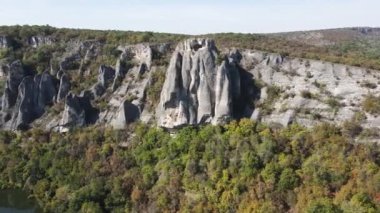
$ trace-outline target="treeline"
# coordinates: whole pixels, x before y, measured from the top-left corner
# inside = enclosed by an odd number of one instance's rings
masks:
[[[9,132],[0,132],[0,188],[23,187],[30,190],[46,212],[144,212],[148,211],[165,212],[348,212],[380,212],[380,147],[375,144],[351,144],[343,135],[340,128],[326,124],[308,130],[295,124],[285,129],[271,129],[266,126],[246,119],[222,126],[185,127],[173,135],[159,128],[138,124],[124,131],[115,131],[107,129],[91,128],[78,130],[66,135],[33,130],[17,134]]]
[[[295,41],[290,41],[283,38],[268,35],[254,34],[230,33],[214,34],[203,35],[200,37],[210,37],[215,39],[220,48],[226,47],[230,48],[234,47],[239,48],[253,49],[282,54],[284,56],[296,57],[327,61],[372,69],[380,70],[380,39],[360,39],[338,42],[334,45],[318,46]],[[49,36],[60,42],[64,43],[73,40],[97,40],[105,43],[110,46],[115,47],[120,44],[133,44],[146,42],[159,43],[168,42],[175,43],[192,36],[188,35],[148,32],[119,31],[113,30],[104,31],[95,30],[56,28],[49,26],[24,26],[0,26],[0,34],[11,37],[12,50],[23,49],[29,37],[38,35],[43,36]],[[13,51],[4,50],[0,50],[0,59],[10,55]],[[16,52],[16,56],[22,56],[21,52]]]
[[[372,69],[380,70],[380,38],[377,40],[359,39],[348,41],[337,42],[336,44],[323,46],[317,46],[300,42],[287,40],[283,38],[266,35],[253,34],[225,33],[223,34],[211,34],[206,36],[214,38],[220,47],[233,47],[247,49],[254,49],[269,52],[279,53],[285,57],[292,57],[303,58],[326,61],[330,62],[362,67]]]
[[[0,26],[0,36],[8,36],[11,40],[14,48],[18,48],[22,46],[27,43],[28,39],[33,36],[43,36],[47,37],[49,36],[54,39],[58,42],[67,42],[71,40],[78,40],[82,41],[89,40],[98,40],[98,41],[116,45],[121,44],[133,44],[147,42],[161,43],[164,42],[175,42],[185,38],[185,35],[164,33],[142,32],[127,31],[107,30],[70,29],[66,28],[55,28],[48,25],[44,26],[39,26],[37,25],[33,26],[25,25],[21,26],[18,25],[14,26]]]

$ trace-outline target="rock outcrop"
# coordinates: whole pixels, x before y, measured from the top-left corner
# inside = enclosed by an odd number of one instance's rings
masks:
[[[364,113],[361,104],[367,94],[378,94],[380,90],[379,84],[380,74],[378,71],[320,61],[294,58],[285,58],[278,54],[271,54],[257,51],[247,50],[242,52],[242,58],[241,65],[252,74],[253,78],[267,85],[265,91],[270,88],[278,88],[275,100],[268,95],[263,93],[260,102],[268,102],[264,98],[273,99],[269,111],[257,109],[252,117],[259,119],[266,123],[273,123],[285,126],[291,123],[295,122],[305,126],[313,126],[321,122],[328,122],[337,124],[341,124],[345,121],[349,120],[357,113]],[[365,127],[377,127],[380,122],[380,118],[366,113],[366,118],[362,124]],[[259,103],[258,107],[263,108]]]
[[[6,63],[0,62],[0,79],[6,77],[9,70],[9,68]]]
[[[152,49],[149,44],[138,44],[136,45],[120,46],[119,45],[118,50],[122,52],[121,57],[123,59],[129,60],[133,59],[133,62],[137,64],[144,64],[146,65],[148,69],[150,69],[152,65],[153,53]]]
[[[168,128],[174,128],[189,124],[216,123],[221,123],[226,121],[233,116],[233,107],[231,103],[234,98],[239,98],[239,92],[234,91],[235,88],[240,92],[239,73],[235,68],[237,62],[233,54],[229,54],[222,64],[219,68],[216,63],[218,55],[216,47],[213,40],[203,39],[190,39],[178,45],[171,59],[169,67],[167,71],[166,78],[162,91],[159,105],[156,114],[159,125]]]
[[[36,118],[41,114],[41,110],[37,104],[38,97],[36,93],[36,85],[34,80],[32,76],[26,76],[22,81],[19,86],[17,101],[16,103],[14,112],[12,116],[11,125],[11,130],[23,130],[27,129],[29,124]]]
[[[62,118],[60,122],[60,126],[64,128],[82,127],[91,124],[95,123],[98,118],[98,111],[94,108],[92,106],[88,97],[82,96],[78,96],[72,93],[69,93],[66,98],[65,103],[65,107],[64,109]]]
[[[57,85],[58,83],[56,79],[47,72],[43,72],[40,76],[39,80],[36,82],[38,86],[38,104],[39,108],[44,109],[45,106],[50,106],[54,104],[57,94]]]
[[[86,123],[86,114],[85,110],[83,106],[85,100],[77,96],[72,93],[69,93],[66,98],[65,105],[65,106],[62,119],[60,125],[66,127],[81,127],[85,125]]]
[[[55,40],[52,37],[48,36],[33,36],[28,39],[28,44],[33,47],[36,48],[42,45],[50,45],[54,44]]]
[[[66,74],[63,74],[60,78],[60,82],[57,96],[57,100],[56,100],[58,103],[64,101],[69,92],[71,87],[71,84],[69,78]]]
[[[127,69],[124,64],[125,62],[120,59],[119,59],[116,64],[115,69],[115,76],[112,85],[112,91],[115,91],[121,84],[123,80],[124,79],[127,72]]]
[[[132,123],[138,119],[139,119],[140,115],[140,110],[137,106],[133,104],[128,101],[124,101],[120,106],[118,110],[117,111],[116,116],[112,119],[110,123],[113,128],[116,129],[121,129],[125,128],[126,124]]]
[[[6,36],[0,36],[0,48],[8,48],[9,46],[9,38]]]
[[[98,77],[98,81],[102,86],[106,88],[114,81],[115,75],[115,70],[111,67],[103,65],[101,65],[99,69]]]
[[[26,73],[24,69],[23,68],[21,61],[17,60],[9,65],[6,83],[4,93],[2,99],[2,110],[3,112],[8,110],[14,106],[15,105],[18,94],[18,88],[21,82],[26,75]]]
[[[32,126],[63,131],[92,124],[110,126],[116,129],[123,129],[130,123],[138,120],[171,129],[187,125],[198,125],[207,123],[223,124],[232,119],[249,118],[278,126],[285,126],[296,123],[306,126],[313,126],[321,122],[340,124],[355,117],[359,113],[363,114],[360,124],[365,128],[378,128],[380,124],[380,117],[364,112],[362,105],[364,99],[367,95],[380,93],[379,71],[312,60],[285,57],[279,54],[265,53],[261,51],[228,49],[218,50],[213,40],[207,39],[189,39],[178,44],[174,51],[171,44],[142,44],[117,47],[120,52],[115,66],[101,65],[96,73],[92,61],[98,59],[103,43],[93,40],[81,42],[71,41],[67,43],[65,52],[50,63],[53,76],[48,71],[36,75],[28,66],[24,71],[24,67],[19,60],[9,64],[9,58],[2,59],[0,74],[5,83],[1,104],[1,129],[26,129]],[[36,46],[45,42],[35,37],[29,45]],[[80,81],[95,81],[91,86],[78,90],[89,83]],[[161,88],[164,70],[166,70],[164,84]],[[0,36],[0,45],[5,44],[4,38]],[[171,57],[168,67],[166,58]],[[80,72],[71,72],[78,69],[80,64]]]

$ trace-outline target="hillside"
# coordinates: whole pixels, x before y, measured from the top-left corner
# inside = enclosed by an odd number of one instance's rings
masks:
[[[0,189],[23,188],[35,198],[45,212],[320,212],[378,212],[380,205],[380,146],[380,62],[379,58],[380,42],[379,29],[354,28],[271,34],[237,34],[231,33],[194,36],[159,33],[60,29],[47,26],[12,26],[0,28],[0,80],[1,84],[0,137]]]
[[[349,29],[264,35],[221,34],[209,35],[207,39],[196,39],[183,35],[177,35],[150,33],[58,29],[47,27],[2,27],[2,69],[4,92],[2,103],[2,129],[24,130],[32,127],[64,132],[73,128],[91,125],[108,126],[119,129],[125,128],[127,124],[138,120],[171,129],[187,125],[210,123],[223,124],[233,119],[252,118],[272,125],[285,126],[294,122],[309,127],[322,122],[328,122],[356,129],[350,133],[355,138],[365,133],[366,140],[377,140],[376,128],[380,122],[377,116],[380,110],[376,103],[380,76],[378,71],[363,67],[363,68],[304,58],[292,57],[305,51],[309,54],[319,54],[315,50],[293,45],[313,43],[299,38],[296,43],[292,43],[296,36],[320,34],[317,39],[326,43],[323,47],[328,49],[338,45],[343,46],[349,41],[354,43],[360,40],[376,41],[378,38],[376,29]],[[280,53],[270,53],[257,50],[256,48],[273,50]],[[348,59],[342,52],[340,60]],[[326,57],[331,53],[327,52],[319,57]],[[288,48],[294,50],[291,54],[286,52]],[[279,40],[286,45],[280,46]],[[371,54],[362,54],[369,58]],[[313,45],[318,49],[321,45]]]

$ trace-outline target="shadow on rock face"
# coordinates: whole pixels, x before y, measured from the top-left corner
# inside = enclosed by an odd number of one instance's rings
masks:
[[[240,97],[237,99],[233,100],[234,117],[238,119],[246,117],[250,117],[252,113],[254,110],[254,102],[260,99],[260,90],[255,83],[255,81],[253,75],[247,71],[240,67],[239,66],[240,82]]]
[[[139,108],[135,105],[126,101],[124,104],[125,119],[126,123],[130,123],[136,121],[140,116],[140,112]]]
[[[99,110],[95,108],[91,105],[90,99],[86,98],[87,97],[83,97],[80,99],[80,103],[83,109],[84,109],[85,115],[85,121],[87,125],[95,124],[99,117]]]

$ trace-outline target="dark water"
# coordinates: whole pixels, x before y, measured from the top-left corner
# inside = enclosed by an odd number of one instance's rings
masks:
[[[33,200],[32,199],[28,199],[28,193],[22,190],[18,189],[10,189],[6,190],[0,190],[0,213],[37,213],[41,212],[38,208],[38,207],[37,203]]]

